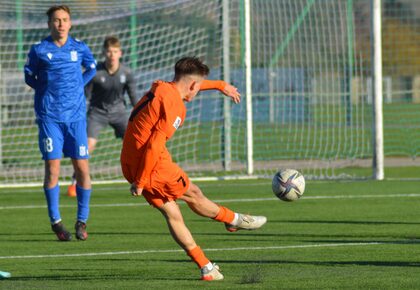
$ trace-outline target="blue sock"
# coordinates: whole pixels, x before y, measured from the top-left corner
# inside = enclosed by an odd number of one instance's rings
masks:
[[[53,224],[58,221],[62,219],[61,218],[59,210],[59,202],[60,188],[58,184],[55,187],[51,188],[44,188],[44,191],[47,202],[49,218],[50,218],[50,222]]]
[[[76,191],[78,203],[77,220],[86,223],[87,220],[89,215],[89,207],[91,192],[91,188],[89,189],[85,189],[81,187],[79,187],[76,183]]]

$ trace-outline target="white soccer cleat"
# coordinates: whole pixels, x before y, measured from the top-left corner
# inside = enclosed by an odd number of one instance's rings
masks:
[[[261,227],[266,223],[267,219],[265,216],[254,216],[242,214],[239,214],[239,221],[237,225],[233,225],[225,223],[226,230],[230,232],[235,232],[239,230],[253,230],[257,229]]]
[[[11,274],[8,272],[0,271],[0,279],[6,279],[11,277]]]
[[[219,266],[214,263],[211,265],[213,266],[211,270],[209,270],[207,266],[205,266],[200,270],[201,272],[201,280],[208,281],[210,281],[223,280],[224,278],[223,274],[220,271],[220,270]]]

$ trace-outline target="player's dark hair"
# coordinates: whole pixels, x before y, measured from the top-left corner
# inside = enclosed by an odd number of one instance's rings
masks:
[[[48,22],[52,21],[51,20],[51,18],[54,13],[55,12],[59,10],[63,10],[69,14],[71,16],[70,8],[66,5],[54,5],[56,6],[51,6],[47,11],[46,13],[48,17]]]
[[[202,62],[203,61],[196,57],[185,57],[178,60],[175,65],[175,81],[179,80],[182,77],[188,75],[196,75],[204,77],[208,75],[209,73],[209,67]]]
[[[121,48],[121,44],[119,40],[116,36],[107,36],[104,41],[103,46],[103,48],[104,50],[109,48],[110,47],[116,47]]]

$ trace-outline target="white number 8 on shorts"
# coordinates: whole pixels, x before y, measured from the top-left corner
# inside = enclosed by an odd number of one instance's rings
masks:
[[[52,139],[48,137],[49,138],[45,138],[43,139],[44,145],[44,150],[47,152],[52,152],[53,150],[53,143]]]

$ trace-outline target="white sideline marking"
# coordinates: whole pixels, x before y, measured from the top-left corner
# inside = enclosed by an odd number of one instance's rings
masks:
[[[101,252],[91,253],[69,254],[36,255],[7,256],[0,256],[0,259],[34,259],[51,258],[74,257],[100,256],[121,255],[141,254],[160,253],[170,253],[183,252],[183,249],[174,249],[170,250],[154,250],[132,251]],[[337,243],[323,244],[301,245],[279,246],[257,247],[248,247],[226,248],[213,248],[203,249],[204,252],[211,251],[216,252],[223,251],[264,250],[278,250],[287,249],[310,248],[330,247],[357,246],[363,246],[376,245],[387,244],[383,242],[361,242],[359,243]]]
[[[420,193],[408,193],[406,194],[381,194],[373,195],[375,194],[367,195],[339,195],[309,196],[305,196],[301,199],[353,199],[376,198],[385,198],[408,197],[420,197]],[[214,202],[219,203],[227,203],[234,202],[238,203],[243,202],[248,202],[271,201],[280,201],[274,197],[272,198],[265,198],[231,199],[227,199],[213,200]],[[91,204],[90,207],[126,207],[145,206],[149,206],[149,204],[144,202],[138,203],[126,203],[104,204]],[[21,209],[37,209],[46,208],[46,205],[23,205],[21,206],[0,206],[0,210]],[[72,208],[76,206],[76,204],[72,205],[60,205],[60,208]],[[184,203],[181,200],[180,203]]]

